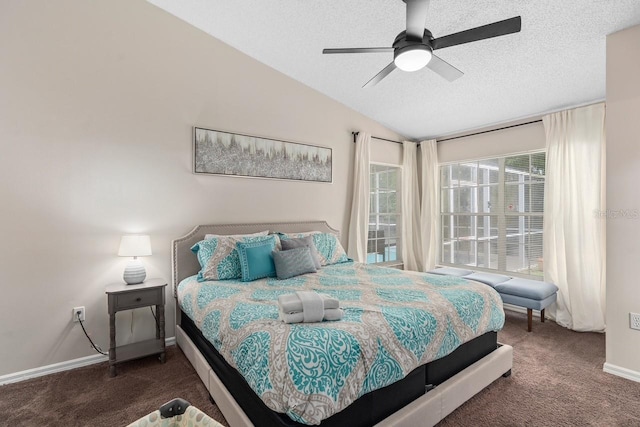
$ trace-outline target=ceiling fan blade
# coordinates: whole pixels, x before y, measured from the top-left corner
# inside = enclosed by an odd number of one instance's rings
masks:
[[[513,18],[474,28],[445,36],[432,40],[432,46],[434,50],[486,39],[505,35],[519,32],[521,29],[521,17],[518,16]]]
[[[404,0],[406,4],[406,33],[407,39],[411,40],[422,41],[424,34],[428,8],[430,0]]]
[[[371,87],[377,84],[378,83],[396,69],[395,63],[393,61],[372,78],[362,87],[364,88]]]
[[[366,53],[380,53],[393,52],[395,48],[391,47],[378,47],[374,48],[341,48],[323,49],[323,54],[333,54]]]
[[[450,82],[455,80],[464,75],[465,74],[453,66],[436,55],[432,55],[431,61],[427,64],[427,67],[436,73]]]

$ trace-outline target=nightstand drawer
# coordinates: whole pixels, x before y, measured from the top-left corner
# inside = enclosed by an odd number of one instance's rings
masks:
[[[116,310],[130,309],[138,307],[143,307],[153,305],[159,305],[164,304],[163,295],[163,288],[158,289],[144,290],[129,292],[117,295],[116,296]]]

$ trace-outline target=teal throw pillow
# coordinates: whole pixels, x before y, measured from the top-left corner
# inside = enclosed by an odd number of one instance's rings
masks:
[[[253,242],[237,242],[237,249],[241,265],[242,282],[248,282],[267,277],[275,277],[276,273],[274,261],[272,253],[276,247],[274,238],[268,240]]]
[[[209,260],[213,255],[218,246],[219,240],[217,239],[209,239],[198,242],[193,247],[192,245],[191,250],[196,256],[200,266],[202,268],[206,266]]]
[[[236,245],[240,242],[244,243],[251,242],[261,242],[265,241],[274,242],[276,248],[280,249],[280,241],[277,235],[272,235],[268,236],[219,236],[214,238],[202,240],[194,245],[191,249],[196,255],[201,268],[198,274],[198,282],[213,280],[241,279],[242,275],[241,265]]]

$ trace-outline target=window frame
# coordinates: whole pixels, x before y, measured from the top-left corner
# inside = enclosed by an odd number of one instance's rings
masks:
[[[505,173],[505,159],[526,155],[531,156],[542,153],[545,155],[545,173],[546,171],[546,149],[535,149],[526,151],[467,159],[444,162],[438,164],[438,190],[439,194],[438,215],[439,228],[438,232],[437,265],[442,266],[471,269],[484,272],[543,281],[544,268],[541,275],[529,274],[507,270],[507,217],[537,218],[544,219],[544,210],[540,212],[509,212],[505,209],[497,212],[454,212],[448,213],[442,212],[442,198],[441,194],[444,189],[441,180],[441,167],[446,166],[480,162],[488,160],[498,160],[498,183],[478,184],[468,188],[475,188],[490,187],[495,184],[498,189],[498,205],[504,207],[506,192]],[[442,224],[444,216],[455,217],[470,217],[471,219],[485,216],[490,218],[494,215],[497,219],[497,268],[493,269],[479,266],[472,266],[458,263],[444,262],[444,248],[445,242],[442,231]],[[477,264],[478,251],[476,247],[475,255]],[[454,255],[453,244],[450,253]],[[546,172],[544,182],[546,186]],[[449,227],[454,227],[452,222]],[[476,198],[480,197],[476,192]],[[478,227],[476,222],[476,231]]]
[[[369,177],[372,173],[372,166],[381,166],[397,169],[396,186],[396,213],[384,213],[373,211],[369,208],[369,228],[371,225],[370,218],[374,215],[378,216],[389,215],[395,215],[397,219],[396,222],[396,236],[390,236],[382,238],[369,239],[367,236],[367,249],[371,241],[375,241],[393,239],[396,241],[396,259],[394,260],[366,263],[379,266],[397,266],[403,264],[402,249],[402,197],[403,169],[403,165],[374,161],[369,161]],[[371,195],[374,191],[373,184],[370,179],[369,192],[369,203],[371,208]],[[374,188],[378,191],[378,186]]]

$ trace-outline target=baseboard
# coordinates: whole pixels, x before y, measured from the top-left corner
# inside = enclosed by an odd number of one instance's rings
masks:
[[[108,357],[101,354],[97,354],[75,359],[26,370],[0,376],[0,386],[19,382],[38,377],[91,365],[103,362],[108,361]],[[176,341],[175,337],[170,337],[165,340],[166,346],[170,346],[175,345]]]
[[[607,362],[605,362],[603,366],[603,371],[617,376],[637,382],[640,382],[640,372],[621,367]]]

